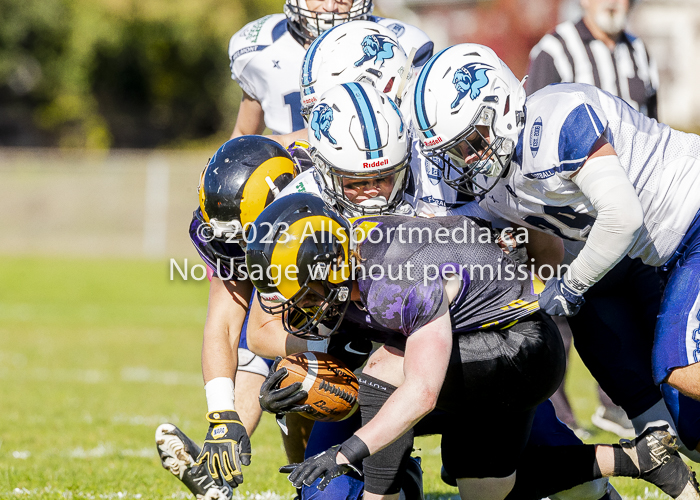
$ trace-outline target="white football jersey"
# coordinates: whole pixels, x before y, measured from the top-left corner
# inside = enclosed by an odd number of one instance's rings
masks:
[[[229,44],[229,55],[232,78],[239,83],[244,92],[260,103],[264,113],[265,125],[276,134],[286,134],[306,127],[301,114],[300,85],[300,72],[306,50],[290,33],[287,28],[287,19],[284,14],[273,14],[249,23],[232,37]],[[433,44],[425,33],[413,26],[396,20],[370,16],[369,19],[389,28],[395,33],[400,44],[407,54],[415,47],[417,51],[414,61],[414,66],[419,67],[432,55]]]
[[[585,240],[597,215],[596,211],[571,178],[586,161],[593,146],[602,134],[613,146],[641,202],[644,213],[643,226],[628,255],[632,258],[640,258],[649,265],[660,266],[671,257],[700,208],[700,137],[674,130],[636,111],[621,99],[590,85],[570,83],[549,85],[527,98],[526,105],[526,122],[518,143],[508,175],[481,201],[481,205],[494,215],[571,240]]]

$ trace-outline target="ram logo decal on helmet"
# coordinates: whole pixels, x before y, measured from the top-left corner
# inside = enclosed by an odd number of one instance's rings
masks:
[[[456,108],[464,97],[468,95],[472,101],[477,98],[480,94],[481,89],[487,85],[489,80],[485,73],[494,67],[480,63],[469,63],[455,71],[452,84],[453,83],[458,93],[451,105],[451,109]]]
[[[331,136],[329,131],[333,118],[333,109],[329,106],[322,103],[317,106],[314,110],[310,124],[311,129],[312,129],[317,140],[320,140],[322,135],[326,137],[332,145],[336,145],[337,141]]]
[[[358,67],[374,58],[374,64],[379,63],[380,68],[384,65],[384,61],[394,57],[394,50],[397,45],[394,41],[385,35],[378,34],[376,35],[366,35],[362,42],[362,47],[364,54],[362,58],[354,63],[355,67]]]

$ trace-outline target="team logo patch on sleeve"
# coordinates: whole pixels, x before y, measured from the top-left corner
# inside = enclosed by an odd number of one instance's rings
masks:
[[[533,158],[537,155],[540,145],[543,127],[543,123],[541,117],[538,117],[533,125],[531,129],[530,136],[530,147]]]
[[[383,66],[385,60],[394,58],[394,48],[397,46],[395,42],[389,38],[383,35],[367,35],[362,42],[362,48],[364,53],[363,57],[354,63],[355,68],[361,66],[374,58],[373,64],[378,64],[380,68]]]
[[[480,63],[470,63],[454,71],[453,83],[458,93],[451,105],[451,109],[456,108],[465,96],[469,95],[471,100],[476,99],[480,94],[482,89],[488,84],[489,80],[486,74],[487,71],[493,69],[491,66]]]
[[[330,134],[329,130],[333,120],[333,109],[326,104],[320,104],[314,109],[311,121],[310,126],[317,140],[321,140],[321,135],[325,136],[332,145],[336,145],[337,141]]]

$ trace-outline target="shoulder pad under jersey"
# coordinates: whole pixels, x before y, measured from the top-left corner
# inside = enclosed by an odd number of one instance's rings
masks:
[[[256,54],[269,46],[287,32],[287,17],[283,14],[273,14],[261,18],[255,21],[249,23],[236,33],[232,37],[229,43],[229,56],[232,78],[240,83],[246,66],[254,58]],[[245,92],[249,91],[244,87]]]
[[[528,97],[526,106],[527,114],[522,143],[518,147],[516,154],[522,163],[525,178],[542,180],[556,175],[568,179],[584,164],[593,147],[607,128],[607,119],[596,98],[596,94],[599,90],[592,86],[572,83],[564,83],[550,85]]]
[[[394,19],[372,16],[372,20],[390,29],[396,36],[401,46],[408,56],[412,48],[416,48],[416,53],[413,60],[413,66],[419,68],[423,66],[433,54],[434,44],[425,32],[413,25]]]

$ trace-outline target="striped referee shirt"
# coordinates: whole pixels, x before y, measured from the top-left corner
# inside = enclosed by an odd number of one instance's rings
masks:
[[[529,77],[526,88],[528,95],[533,93],[551,83],[570,82],[592,84],[621,98],[637,110],[653,118],[657,118],[657,108],[656,91],[658,87],[658,75],[655,63],[651,59],[642,40],[624,31],[619,37],[612,52],[603,41],[595,39],[582,20],[575,24],[570,21],[557,25],[554,31],[544,36],[530,53]]]

